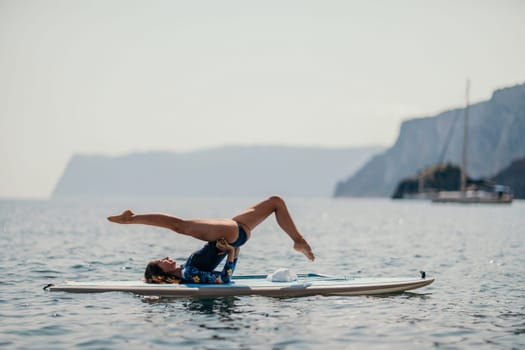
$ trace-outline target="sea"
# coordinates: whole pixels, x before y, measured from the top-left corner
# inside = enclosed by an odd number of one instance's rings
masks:
[[[289,209],[299,229],[310,243],[317,257],[313,263],[292,249],[292,242],[271,217],[254,230],[251,238],[241,251],[236,274],[268,274],[284,266],[297,273],[317,273],[351,277],[418,277],[421,270],[436,280],[432,285],[409,292],[380,296],[313,296],[294,298],[250,296],[211,298],[157,298],[124,293],[78,294],[43,291],[44,285],[70,280],[140,280],[148,260],[169,256],[181,262],[204,243],[165,229],[138,225],[120,225],[108,222],[105,217],[130,208],[137,212],[163,212],[186,218],[210,218],[231,217],[255,202],[258,198],[90,198],[40,200],[0,200],[0,349],[420,349],[525,349],[525,201],[516,201],[510,205],[466,205],[380,199],[286,198]]]

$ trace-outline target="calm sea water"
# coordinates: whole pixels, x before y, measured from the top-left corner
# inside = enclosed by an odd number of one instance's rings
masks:
[[[272,220],[261,225],[241,252],[236,274],[270,273],[280,267],[287,267],[296,272],[311,272],[350,276],[417,276],[420,269],[437,278],[433,285],[413,292],[379,297],[315,297],[293,298],[242,297],[206,299],[154,299],[122,293],[84,294],[51,293],[41,290],[45,284],[65,280],[140,279],[147,260],[168,255],[181,260],[203,243],[165,230],[148,227],[110,224],[104,217],[130,207],[138,211],[163,211],[187,218],[210,217],[230,217],[251,203],[250,199],[199,199],[191,198],[155,199],[129,198],[37,201],[0,201],[0,347],[7,349],[131,349],[184,348],[234,349],[239,348],[288,349],[401,348],[405,349],[444,348],[516,349],[525,347],[525,202],[515,202],[511,206],[441,205],[416,201],[309,199],[287,199],[298,226],[314,248],[318,258],[313,264],[291,249],[291,242]]]

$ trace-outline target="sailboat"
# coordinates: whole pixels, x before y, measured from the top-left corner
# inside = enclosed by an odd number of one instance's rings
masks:
[[[508,186],[498,185],[484,186],[482,187],[476,184],[470,185],[467,184],[467,174],[466,170],[467,164],[468,127],[469,111],[469,102],[470,80],[467,80],[466,89],[466,105],[464,119],[464,129],[462,154],[460,191],[439,191],[432,200],[433,202],[442,203],[479,203],[510,204],[513,200],[513,194]]]

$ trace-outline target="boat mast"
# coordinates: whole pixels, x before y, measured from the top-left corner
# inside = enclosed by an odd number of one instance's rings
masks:
[[[468,128],[469,106],[469,99],[470,81],[471,80],[467,79],[466,86],[466,102],[464,122],[464,130],[463,145],[462,156],[461,179],[461,192],[464,193],[466,192],[467,168],[467,156],[468,134]]]

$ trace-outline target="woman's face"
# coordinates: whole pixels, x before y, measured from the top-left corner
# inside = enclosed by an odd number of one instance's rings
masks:
[[[178,270],[176,266],[176,261],[168,257],[165,257],[165,258],[155,261],[160,268],[166,273],[173,273],[177,271]]]

